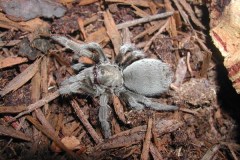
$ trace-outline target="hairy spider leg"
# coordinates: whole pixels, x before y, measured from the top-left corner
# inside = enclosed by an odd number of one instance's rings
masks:
[[[144,58],[145,56],[143,52],[139,50],[135,50],[132,52],[131,53],[122,63],[122,67],[125,68],[131,64],[134,60]]]
[[[109,97],[107,94],[102,94],[100,97],[100,102],[99,115],[98,113],[100,123],[103,130],[103,133],[105,138],[109,138],[111,136],[111,132],[110,125],[108,121],[108,120],[111,110],[110,106],[108,105]]]
[[[77,59],[82,56],[85,56],[90,58],[97,62],[104,63],[109,62],[109,60],[105,55],[100,45],[96,43],[93,42],[88,44],[80,44],[69,39],[63,36],[54,35],[50,37],[65,47],[70,49],[74,51],[75,54],[73,58],[76,59]],[[95,54],[90,50],[93,50],[97,52],[97,54]]]
[[[125,91],[120,92],[120,96],[130,105],[130,107],[134,108],[138,110],[140,110],[144,109],[145,106],[151,108],[155,110],[166,111],[170,111],[177,110],[178,108],[177,106],[164,104],[159,103],[155,102],[154,103],[151,99],[136,93],[129,91],[125,90]]]
[[[139,50],[137,50],[134,46],[134,45],[128,43],[121,46],[120,51],[116,58],[115,62],[118,64],[123,65],[121,66],[125,67],[130,64],[130,63],[138,58],[144,58],[145,56],[143,52]],[[126,58],[124,60],[124,56],[129,52],[130,52],[130,55]]]

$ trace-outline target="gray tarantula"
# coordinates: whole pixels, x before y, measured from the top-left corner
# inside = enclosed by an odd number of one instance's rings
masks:
[[[133,108],[140,110],[147,107],[157,110],[170,111],[178,109],[176,106],[157,103],[146,97],[156,96],[168,90],[172,81],[173,73],[169,65],[159,60],[155,59],[144,58],[144,55],[142,51],[138,50],[131,44],[124,44],[120,49],[120,53],[116,56],[114,64],[108,60],[99,44],[95,43],[83,44],[79,44],[62,36],[52,36],[53,39],[68,48],[74,51],[74,58],[77,59],[81,56],[85,56],[93,59],[96,63],[91,66],[87,66],[82,63],[78,63],[72,66],[72,68],[80,72],[76,75],[71,77],[62,82],[59,90],[61,94],[66,94],[75,93],[86,94],[100,98],[99,118],[105,139],[112,135],[108,118],[111,110],[108,104],[109,98],[111,94],[115,94],[123,101]]]

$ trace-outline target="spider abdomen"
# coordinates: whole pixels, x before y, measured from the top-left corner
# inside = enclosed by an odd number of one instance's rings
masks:
[[[133,63],[124,69],[123,72],[124,84],[128,89],[140,94],[147,96],[153,96],[158,95],[168,90],[173,78],[173,72],[171,68],[168,64],[162,62],[162,61],[154,59],[142,59]]]

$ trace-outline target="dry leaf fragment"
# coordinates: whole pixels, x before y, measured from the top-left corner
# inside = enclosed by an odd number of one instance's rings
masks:
[[[17,57],[6,57],[8,58],[0,59],[0,69],[13,66],[19,64],[29,61],[28,60],[27,58]]]
[[[113,44],[115,53],[117,55],[119,52],[120,47],[122,44],[122,39],[120,33],[118,31],[117,27],[111,14],[108,9],[107,11],[103,13],[104,19],[104,23],[107,30],[107,33],[111,40]]]
[[[12,91],[14,91],[21,87],[23,85],[33,77],[38,70],[39,68],[39,64],[41,60],[42,59],[39,59],[37,60],[21,73],[18,75],[12,80],[0,91],[0,95],[3,96]]]

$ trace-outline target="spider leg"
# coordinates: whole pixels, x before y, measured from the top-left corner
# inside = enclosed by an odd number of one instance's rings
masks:
[[[95,61],[100,61],[101,63],[105,62],[109,62],[109,60],[105,55],[100,45],[96,43],[93,42],[88,44],[80,44],[69,39],[63,36],[54,35],[50,37],[65,47],[70,49],[74,51],[75,55],[74,54],[74,59],[78,59],[81,56],[85,56],[90,58],[94,60]],[[97,52],[97,54],[95,54],[89,50],[93,50]]]
[[[119,95],[119,97],[129,104],[130,106],[131,107],[137,110],[141,110],[144,109],[144,105],[140,103],[132,96],[127,92],[129,91],[123,91],[125,92],[120,92]]]
[[[146,57],[145,56],[143,52],[139,50],[134,50],[122,63],[123,68],[125,68],[129,65],[135,60],[138,59]]]
[[[61,85],[62,86],[70,84],[75,82],[79,82],[82,83],[82,81],[90,79],[89,75],[91,75],[92,69],[92,67],[88,67],[90,68],[87,68],[83,70],[78,74],[70,77],[62,82]],[[91,81],[90,80],[86,83],[90,85],[91,85]]]
[[[129,63],[128,64],[132,62],[133,60],[137,58],[141,58],[145,56],[143,52],[139,50],[136,50],[135,46],[134,48],[134,45],[128,43],[124,44],[122,47],[121,45],[120,51],[116,58],[116,60],[115,60],[117,64],[122,64],[124,65],[125,63]],[[124,60],[124,56],[129,52],[131,52],[130,56]]]
[[[60,95],[61,93],[62,95],[74,93],[83,94],[89,94],[93,96],[96,96],[98,92],[94,89],[87,85],[80,82],[74,82],[74,83],[63,85],[59,88]]]
[[[78,63],[71,66],[74,70],[79,71],[83,69],[85,68],[83,67],[87,66],[83,63],[79,63],[81,62]]]
[[[150,99],[146,97],[136,93],[129,91],[125,91],[120,93],[120,96],[127,97],[127,99],[126,99],[130,106],[134,108],[139,110],[144,108],[144,106],[151,108],[156,110],[167,111],[177,110],[178,108],[177,106],[164,104],[159,103],[155,102],[154,102]]]
[[[107,94],[104,94],[100,96],[100,102],[99,115],[98,113],[100,124],[101,122],[101,128],[102,126],[104,136],[105,138],[109,138],[111,136],[111,132],[110,125],[108,121],[108,120],[110,113],[111,109],[109,105],[108,104],[108,99],[109,101],[108,97],[109,98]]]

